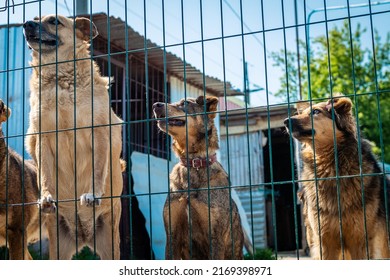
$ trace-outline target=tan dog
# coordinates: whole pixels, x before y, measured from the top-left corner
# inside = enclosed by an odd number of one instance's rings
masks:
[[[214,124],[215,112],[217,108],[218,99],[214,97],[205,97],[201,96],[196,99],[188,98],[172,104],[156,103],[153,106],[155,117],[161,119],[157,122],[159,128],[173,137],[173,150],[181,161],[173,169],[170,175],[170,189],[171,193],[167,198],[164,208],[164,221],[167,239],[166,246],[166,259],[242,259],[244,239],[240,216],[236,205],[229,195],[229,185],[228,176],[222,166],[216,159],[215,153],[219,148],[217,131]]]
[[[74,253],[85,245],[95,249],[101,259],[119,259],[119,224],[121,213],[120,196],[123,188],[120,157],[122,144],[121,139],[121,128],[122,120],[112,111],[108,92],[110,79],[102,77],[96,63],[90,61],[89,41],[98,35],[95,25],[85,18],[70,19],[63,16],[48,15],[33,21],[27,21],[24,25],[24,33],[28,44],[32,51],[32,63],[33,71],[30,83],[31,93],[30,124],[26,141],[27,150],[36,162],[39,170],[38,183],[41,187],[40,205],[43,212],[54,213],[56,206],[59,216],[58,221],[55,214],[47,217],[50,243],[50,258],[70,259]],[[80,198],[80,205],[74,202]]]
[[[384,177],[376,159],[373,155],[370,144],[365,139],[358,139],[355,120],[352,113],[352,103],[349,98],[337,97],[332,100],[316,104],[306,109],[300,114],[285,120],[286,127],[291,129],[290,133],[303,144],[302,156],[303,164],[302,178],[304,181],[302,190],[299,194],[303,205],[303,211],[307,235],[307,239],[311,255],[315,259],[367,259],[390,258],[389,243],[389,234],[386,223]],[[358,140],[361,144],[361,169],[364,177],[360,176]],[[387,182],[388,197],[390,197],[390,182]],[[364,189],[364,197],[365,213],[363,206],[362,185]],[[340,225],[339,213],[341,213],[341,232]],[[342,209],[338,208],[339,200]],[[343,177],[336,180],[336,176]],[[335,143],[337,150],[336,155]]]
[[[8,245],[9,251],[9,255],[10,259],[32,259],[27,247],[28,243],[36,241],[39,237],[40,233],[39,216],[39,211],[35,204],[38,198],[39,191],[37,186],[36,177],[36,168],[31,161],[23,161],[21,156],[7,146],[0,126],[0,224],[0,246]],[[5,122],[10,115],[10,111],[0,99],[0,123]],[[42,223],[41,236],[46,234]]]

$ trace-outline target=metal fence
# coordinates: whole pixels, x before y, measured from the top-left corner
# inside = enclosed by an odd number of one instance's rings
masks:
[[[41,198],[46,172],[41,163],[49,152],[56,193],[66,185],[68,193],[61,198],[52,194],[58,210],[46,215],[40,207],[37,220],[31,223],[39,226],[38,241],[28,247],[33,259],[46,259],[50,251],[54,259],[66,257],[60,253],[74,249],[71,257],[79,259],[101,258],[100,230],[105,226],[103,215],[109,221],[106,234],[113,238],[107,247],[109,258],[134,259],[165,259],[168,241],[174,242],[164,227],[163,210],[173,179],[169,175],[179,160],[172,149],[173,139],[159,130],[152,106],[158,101],[166,104],[206,95],[218,97],[218,110],[214,121],[220,142],[217,158],[228,174],[229,184],[218,187],[229,191],[229,199],[236,204],[245,238],[243,253],[245,259],[358,258],[389,258],[389,178],[390,109],[390,32],[387,21],[390,11],[390,1],[270,1],[266,0],[166,1],[162,0],[128,1],[25,0],[21,1],[6,1],[0,12],[0,97],[13,113],[2,125],[4,143],[22,157],[20,164],[14,167],[11,152],[3,152],[0,186],[0,231],[1,259],[12,257],[11,246],[15,219],[27,224],[19,234],[19,246],[27,238],[31,204],[37,210],[39,203],[26,199],[29,194],[24,177],[27,162],[32,158],[37,168],[37,197]],[[102,213],[96,201],[90,207],[93,233],[87,233],[80,196],[84,191],[77,186],[90,179],[93,196],[100,176],[109,181],[108,193],[102,194],[101,203],[110,211]],[[34,87],[41,103],[44,94],[52,94],[56,122],[49,129],[41,127],[36,132],[26,131],[32,124],[33,112],[30,97]],[[118,125],[110,116],[108,122],[96,125],[98,104],[93,102],[99,85],[95,78],[99,73],[108,78],[111,85],[107,90],[109,106],[124,122]],[[356,143],[342,144],[337,140],[344,132],[335,97],[338,92],[352,100],[351,120]],[[68,22],[48,22],[47,14],[63,15],[69,19],[84,17],[90,21],[85,34],[90,42],[90,57],[80,56],[75,44],[80,41],[80,30],[75,26],[65,31],[70,26]],[[316,103],[321,103],[331,122],[331,145],[327,146],[329,162],[323,163],[320,147]],[[87,93],[92,113],[79,111],[77,101],[69,111],[69,124],[59,128],[61,94],[66,88],[72,101]],[[113,132],[119,125],[121,129],[120,157],[128,163],[122,173],[123,191],[114,195],[114,181]],[[109,157],[105,163],[107,175],[97,175],[96,159],[107,151],[94,149],[101,131],[105,131]],[[54,135],[54,151],[40,145],[35,156],[25,149],[32,135],[41,141],[47,135]],[[291,118],[308,114],[308,140],[293,136],[294,126]],[[25,42],[26,21],[32,21],[39,25],[37,33],[37,49]],[[192,222],[188,221],[189,258],[197,254]],[[92,82],[84,84],[77,77],[81,63],[87,63]],[[209,227],[206,241],[211,252],[216,249],[212,246],[211,218],[213,207],[209,202],[207,211]],[[48,29],[55,41],[55,51],[42,48]],[[39,105],[36,113],[40,124],[51,118]],[[361,244],[353,244],[351,231],[360,232]],[[59,82],[62,76],[70,75],[74,82],[65,86]],[[56,232],[56,242],[48,242],[47,227]],[[84,147],[92,150],[92,158],[80,158]],[[67,183],[61,176],[66,168],[72,171]],[[34,50],[39,58],[37,65],[29,64]],[[46,78],[44,71],[52,66],[56,75]],[[120,256],[116,250],[115,232],[120,236]],[[301,150],[311,146],[312,156],[302,156]],[[92,172],[83,169],[83,161],[92,163]],[[20,168],[22,180],[16,179],[13,168]],[[53,58],[51,62],[42,62],[42,56],[50,54]],[[61,72],[68,63],[73,71],[69,74]],[[310,114],[300,112],[304,100]],[[35,85],[28,83],[34,75],[40,76]],[[92,41],[94,25],[100,34]],[[204,188],[210,194],[212,177]],[[64,134],[69,138],[65,144],[58,141]],[[185,112],[185,120],[199,116]],[[343,152],[344,146],[357,148],[347,153]],[[16,193],[10,189],[15,183],[20,190]],[[64,50],[65,40],[74,46]],[[201,116],[210,115],[205,106]],[[368,139],[371,145],[361,142],[361,137]],[[328,223],[335,223],[328,235]],[[324,196],[324,187],[333,189]],[[382,236],[373,235],[373,226]],[[356,198],[357,203],[348,200],[349,195]],[[94,60],[100,70],[94,73]],[[332,203],[334,213],[325,207]],[[192,128],[186,125],[186,137]],[[66,162],[68,153],[74,162]],[[120,214],[113,211],[120,204]],[[81,137],[87,129],[91,135]],[[72,233],[61,235],[65,229]],[[230,204],[230,216],[234,207]]]

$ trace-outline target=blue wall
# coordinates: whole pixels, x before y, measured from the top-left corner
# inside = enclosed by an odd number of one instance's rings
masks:
[[[24,147],[24,140],[26,131],[28,127],[29,99],[29,81],[31,70],[29,67],[30,55],[30,51],[25,42],[23,34],[23,29],[20,25],[19,27],[4,27],[0,28],[0,97],[7,106],[11,108],[12,112],[10,119],[2,125],[4,135],[8,137],[8,145],[20,154],[24,153],[25,157],[29,157]]]

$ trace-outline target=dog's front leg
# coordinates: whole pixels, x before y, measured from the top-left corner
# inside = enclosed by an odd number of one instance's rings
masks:
[[[211,259],[216,260],[223,260],[225,255],[225,246],[224,241],[221,234],[221,229],[218,225],[214,225],[214,229],[212,230],[213,234],[211,242],[212,243],[211,254]]]
[[[88,193],[85,193],[80,196],[80,204],[89,207],[95,205],[99,206],[101,203],[101,198],[104,193],[105,184],[108,173],[108,167],[110,163],[110,144],[108,128],[95,128],[94,133],[94,151],[93,149],[94,157],[93,175],[94,181],[90,188]]]
[[[187,204],[187,200],[180,194],[171,194],[169,199],[167,198],[164,206],[163,213],[164,225],[166,233],[166,237],[165,258],[168,260],[172,259],[175,260],[185,259],[186,260],[190,259],[189,232],[189,226]]]
[[[38,177],[38,185],[41,189],[41,195],[38,203],[43,213],[54,213],[56,208],[55,201],[53,200],[52,193],[55,194],[55,189],[53,184],[53,180],[52,171],[54,164],[54,154],[50,146],[49,140],[47,135],[41,135],[41,139],[37,139],[35,150],[36,154],[38,170],[37,179]]]

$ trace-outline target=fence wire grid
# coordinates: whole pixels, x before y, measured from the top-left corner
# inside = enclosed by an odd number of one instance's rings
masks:
[[[390,259],[389,189],[390,162],[390,28],[387,22],[390,11],[390,1],[239,0],[183,1],[146,0],[142,1],[23,0],[0,3],[0,98],[12,113],[1,107],[0,247],[0,259],[197,259]],[[213,170],[219,163],[226,172],[226,184]],[[195,167],[193,159],[205,162],[206,169]],[[180,109],[181,115],[170,116],[173,107]],[[217,149],[214,145],[215,135],[220,143]],[[159,106],[164,107],[160,114],[156,113]]]

